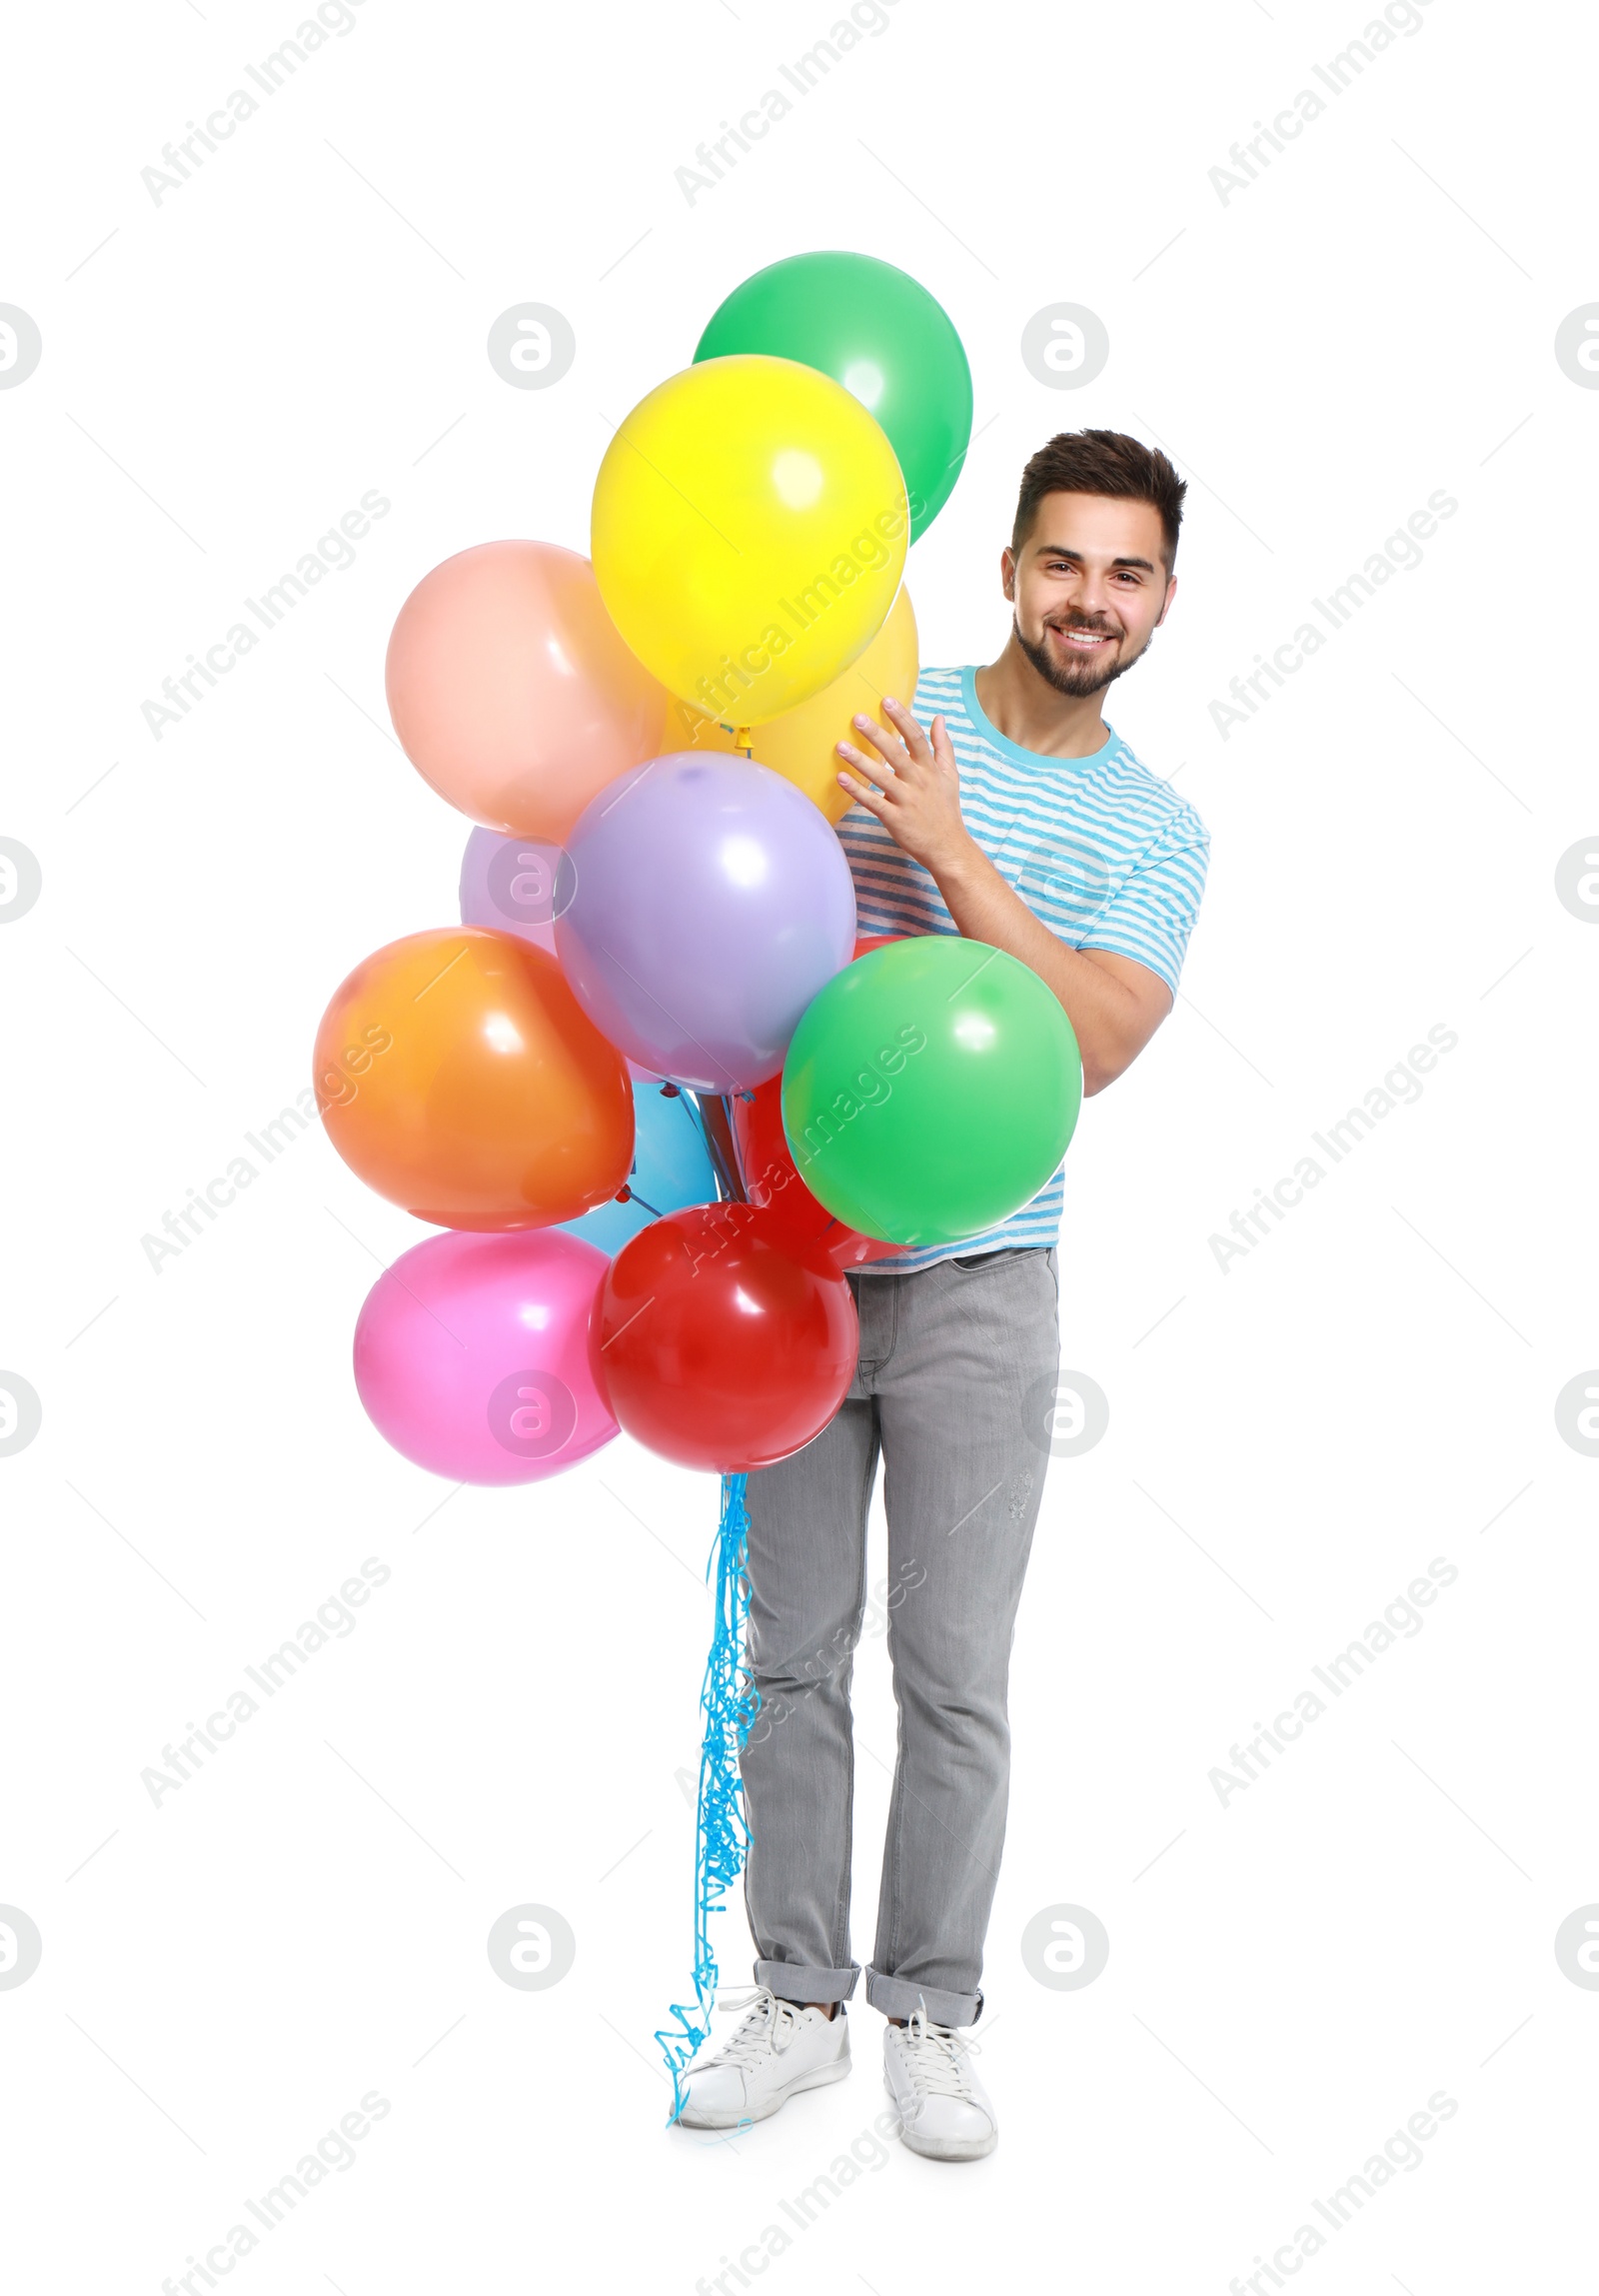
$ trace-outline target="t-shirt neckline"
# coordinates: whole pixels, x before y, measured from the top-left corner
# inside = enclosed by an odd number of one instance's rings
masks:
[[[1103,760],[1119,746],[1119,738],[1111,726],[1105,721],[1106,741],[1095,751],[1079,757],[1057,757],[1032,751],[1012,741],[991,724],[982,710],[975,692],[975,665],[966,665],[960,671],[963,706],[976,733],[1003,758],[1033,768],[1083,769]]]

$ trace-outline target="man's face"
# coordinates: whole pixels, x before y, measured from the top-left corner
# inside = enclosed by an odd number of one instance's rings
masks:
[[[1158,512],[1147,503],[1060,491],[1043,497],[1018,555],[1006,548],[1001,561],[1004,595],[1013,603],[1016,641],[1036,672],[1059,692],[1076,698],[1096,694],[1137,662],[1169,606],[1177,585],[1165,570],[1163,532]]]

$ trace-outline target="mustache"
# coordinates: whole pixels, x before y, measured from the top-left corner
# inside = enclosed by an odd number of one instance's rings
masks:
[[[1064,619],[1054,618],[1046,620],[1044,627],[1064,631],[1077,631],[1087,634],[1117,637],[1123,634],[1115,626],[1103,621],[1097,621],[1073,617]]]

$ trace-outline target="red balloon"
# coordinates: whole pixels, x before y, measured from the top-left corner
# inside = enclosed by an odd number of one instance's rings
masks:
[[[840,1270],[901,1254],[906,1247],[866,1235],[844,1224],[825,1209],[800,1178],[781,1120],[782,1076],[756,1089],[752,1096],[736,1095],[731,1099],[732,1125],[743,1180],[750,1200],[769,1211],[789,1250]],[[897,935],[858,937],[853,951],[855,959],[904,937]]]
[[[591,1356],[600,1390],[623,1428],[646,1446],[683,1465],[732,1473],[764,1468],[803,1447],[834,1416],[854,1372],[859,1332],[852,1296],[843,1277],[815,1261],[802,1262],[784,1246],[767,1212],[748,1204],[725,1202],[676,1210],[634,1235],[610,1264],[591,1329]]]
[[[797,1255],[838,1271],[870,1261],[901,1256],[906,1247],[865,1235],[837,1219],[814,1196],[800,1176],[785,1134],[782,1118],[782,1075],[745,1094],[731,1097],[732,1129],[749,1201],[765,1210],[783,1247]]]

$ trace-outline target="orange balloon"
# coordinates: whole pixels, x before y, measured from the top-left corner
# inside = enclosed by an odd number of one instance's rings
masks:
[[[589,801],[613,778],[657,756],[667,694],[625,645],[608,614],[587,557],[540,542],[504,541],[477,546],[443,562],[424,578],[403,605],[387,650],[386,683],[390,713],[404,752],[433,789],[470,818],[505,835],[562,842]]]
[[[457,927],[413,934],[381,949],[351,973],[332,999],[317,1034],[314,1071],[315,1096],[330,1139],[343,1159],[377,1192],[434,1225],[471,1230],[516,1230],[564,1222],[608,1201],[626,1183],[634,1151],[634,1103],[626,1061],[582,1013],[555,959],[516,935]]]
[[[791,711],[749,729],[752,756],[799,787],[834,825],[855,801],[835,781],[843,765],[834,746],[841,740],[860,745],[851,717],[861,711],[884,723],[881,701],[885,693],[911,707],[918,676],[918,636],[908,593],[902,586],[883,624],[863,653],[830,685]],[[669,699],[661,751],[708,750],[735,751],[738,729],[708,718],[689,701]]]

